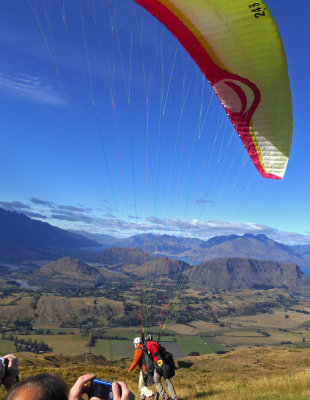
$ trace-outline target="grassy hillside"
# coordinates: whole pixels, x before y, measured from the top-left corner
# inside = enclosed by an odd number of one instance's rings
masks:
[[[196,357],[188,357],[179,361],[179,367],[173,380],[179,398],[183,400],[271,400],[302,400],[309,399],[310,393],[310,349],[297,350],[275,347],[268,347],[264,348],[245,348],[221,355],[207,355]],[[59,375],[71,386],[78,376],[93,371],[98,377],[116,380],[125,380],[133,392],[138,396],[137,384],[138,378],[138,371],[129,374],[128,370],[131,360],[129,359],[113,363],[109,362],[98,356],[80,357],[64,357],[53,355],[31,355],[27,353],[19,354],[22,379],[40,372],[47,372]],[[4,393],[1,387],[0,396],[2,397]]]

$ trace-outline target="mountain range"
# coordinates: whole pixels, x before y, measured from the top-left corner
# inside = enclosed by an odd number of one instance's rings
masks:
[[[117,282],[123,282],[136,288],[138,281],[151,281],[154,285],[162,283],[163,287],[178,287],[184,284],[196,290],[229,290],[258,289],[262,290],[275,288],[288,289],[291,293],[310,294],[310,279],[306,277],[297,265],[292,263],[282,263],[241,258],[226,258],[211,260],[198,266],[192,266],[182,261],[165,258],[157,258],[147,261],[143,264],[125,263],[93,267],[79,260],[66,257],[47,264],[34,272],[35,276],[31,277],[40,285],[47,281],[49,285],[52,283],[70,285],[76,287],[97,287],[107,282],[111,285]],[[132,253],[141,251],[132,249]]]
[[[98,243],[81,235],[64,230],[44,222],[32,219],[20,213],[7,211],[0,207],[0,261],[15,262],[37,259],[53,259],[58,258],[62,255],[73,254],[75,250],[83,247],[98,246]]]
[[[220,236],[213,237],[207,240],[202,240],[197,238],[185,237],[180,237],[165,235],[142,234],[123,239],[117,239],[107,235],[103,235],[103,241],[97,234],[95,237],[102,245],[122,248],[125,247],[137,248],[149,253],[183,260],[190,264],[195,265],[203,263],[209,260],[226,257],[250,258],[283,262],[291,262],[297,264],[306,270],[310,270],[310,245],[298,245],[292,246],[283,244],[273,240],[262,234],[255,235],[251,234]],[[87,237],[92,239],[93,235],[88,233]],[[84,234],[81,230],[79,233]]]
[[[196,267],[192,274],[189,275],[188,283],[196,288],[207,289],[215,288],[228,290],[286,288],[295,293],[299,292],[305,288],[310,289],[310,279],[306,277],[297,265],[293,263],[282,263],[270,261],[266,261],[243,258],[220,258],[222,259],[211,260]]]
[[[32,219],[22,214],[8,211],[0,208],[0,262],[22,262],[28,260],[55,260],[64,256],[76,257],[88,263],[99,263],[106,265],[124,263],[144,263],[151,260],[154,255],[182,260],[193,265],[202,264],[209,260],[224,258],[245,258],[297,264],[305,271],[310,271],[310,246],[302,245],[291,246],[282,244],[271,239],[264,235],[256,235],[246,234],[242,236],[235,235],[219,236],[206,240],[188,237],[180,237],[165,235],[142,234],[120,239],[107,235],[92,234],[81,231],[75,232],[63,230],[47,223]],[[140,249],[141,253],[133,252],[129,249]],[[112,248],[123,248],[122,252]],[[104,247],[106,251],[98,251]]]

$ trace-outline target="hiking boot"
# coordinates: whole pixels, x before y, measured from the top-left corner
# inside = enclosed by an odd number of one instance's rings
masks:
[[[144,396],[142,400],[147,399],[158,400],[159,398],[159,393],[154,393],[150,396],[146,397]],[[140,400],[141,398],[143,396],[140,396]]]

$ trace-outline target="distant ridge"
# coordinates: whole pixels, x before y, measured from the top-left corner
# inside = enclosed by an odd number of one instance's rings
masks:
[[[39,257],[50,256],[56,251],[57,254],[63,253],[65,249],[72,249],[90,246],[96,246],[97,243],[80,235],[61,229],[44,222],[32,219],[22,214],[5,210],[0,207],[0,254],[1,260],[21,260]]]
[[[201,244],[196,248],[190,250],[181,254],[185,259],[190,260],[195,264],[204,262],[212,259],[236,257],[245,258],[251,258],[261,260],[269,260],[281,262],[292,262],[304,267],[310,267],[310,262],[295,252],[293,247],[279,243],[262,234],[258,235],[246,234],[242,236],[235,235],[214,237]]]
[[[141,265],[148,261],[152,260],[156,257],[146,253],[139,249],[133,248],[125,248],[111,247],[101,252],[92,254],[86,257],[84,260],[88,262],[99,263],[106,265],[115,265],[124,263],[129,264]]]
[[[51,279],[54,281],[60,281],[64,282],[67,278],[71,281],[89,282],[98,282],[101,278],[101,274],[94,268],[82,262],[77,259],[73,259],[69,257],[65,257],[53,262],[48,264],[42,267],[39,271],[40,277]]]
[[[262,290],[269,289],[287,289],[293,294],[310,294],[310,279],[306,277],[297,265],[293,263],[283,263],[245,258],[225,258],[208,261],[198,266],[192,266],[182,261],[165,258],[149,257],[138,249],[129,249],[132,259],[126,262],[121,261],[126,254],[127,249],[112,248],[106,255],[113,256],[113,260],[106,258],[111,264],[105,263],[105,266],[100,263],[95,268],[77,259],[65,257],[41,267],[38,274],[38,278],[47,280],[51,282],[69,284],[83,287],[91,285],[96,286],[113,282],[124,282],[128,285],[136,283],[137,279],[147,279],[157,283],[169,280],[175,281],[177,286],[183,281],[185,285],[197,290],[230,290],[258,289]],[[145,263],[141,263],[140,255],[145,259]]]
[[[297,264],[305,269],[310,269],[310,245],[294,245],[296,246],[285,245],[269,238],[263,234],[253,235],[255,234],[216,236],[206,240],[189,237],[179,237],[171,235],[157,235],[149,233],[145,234],[135,235],[125,239],[120,239],[103,236],[102,243],[107,241],[113,242],[113,247],[132,248],[137,248],[143,251],[163,257],[167,257],[179,259],[191,264],[196,265],[212,259],[227,257],[231,257],[250,258],[262,260],[269,260],[283,262],[292,262]],[[90,233],[87,237],[96,237],[100,242],[99,235],[94,236]]]
[[[157,235],[148,233],[146,234],[135,235],[125,239],[121,239],[118,244],[118,247],[135,247],[150,253],[155,253],[167,255],[167,256],[182,253],[186,251],[196,247],[205,242],[200,239],[189,237],[181,237],[170,235]]]
[[[32,219],[20,213],[7,211],[0,207],[0,262],[20,262],[32,260],[53,260],[64,256],[77,257],[87,262],[99,263],[109,266],[123,263],[142,264],[153,259],[153,257],[167,257],[182,260],[188,264],[197,265],[212,259],[225,258],[247,258],[297,264],[305,270],[310,271],[310,246],[302,245],[288,246],[275,241],[262,234],[256,235],[250,234],[240,235],[217,236],[205,241],[200,239],[189,237],[180,237],[169,235],[141,234],[122,239],[103,234],[95,234],[79,231],[79,234],[61,229],[44,222]],[[106,251],[94,253],[96,247],[98,250],[107,247]],[[122,248],[124,251],[116,251],[115,248]],[[89,238],[96,238],[101,244],[94,240]]]
[[[252,289],[286,288],[293,292],[299,293],[304,290],[310,291],[310,279],[306,277],[297,265],[293,263],[281,263],[270,261],[266,261],[243,258],[223,258],[221,259],[211,260],[195,268],[189,276],[188,283],[195,288],[208,289],[222,289],[229,290]]]

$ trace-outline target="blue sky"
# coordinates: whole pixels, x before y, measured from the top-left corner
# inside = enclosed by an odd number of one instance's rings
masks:
[[[194,236],[206,239],[212,236],[226,234],[261,233],[285,243],[310,243],[310,226],[309,147],[307,94],[310,88],[309,75],[309,8],[306,0],[300,0],[294,8],[289,1],[270,0],[266,1],[279,27],[287,57],[293,102],[294,130],[291,155],[285,177],[281,182],[264,179],[258,174],[213,92],[192,60],[169,32],[132,0],[94,0],[88,1],[54,0],[9,0],[0,3],[0,38],[2,53],[0,68],[1,133],[0,206],[9,210],[15,210],[63,228],[122,236],[149,232]]]

